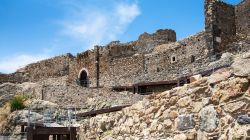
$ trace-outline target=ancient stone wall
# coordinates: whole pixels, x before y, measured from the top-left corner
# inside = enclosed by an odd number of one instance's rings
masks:
[[[153,53],[145,56],[145,65],[146,63],[145,70],[145,77],[141,79],[143,79],[143,81],[160,81],[178,79],[176,78],[181,77],[192,73],[192,70],[200,65],[206,64],[207,53],[208,51],[206,47],[206,42],[204,34],[204,32],[202,32],[178,42],[170,44],[166,44],[156,47]]]
[[[159,30],[155,33],[151,34],[145,33],[139,37],[137,41],[126,43],[121,43],[118,41],[114,41],[105,46],[97,46],[93,49],[82,53],[77,55],[76,60],[72,61],[72,64],[70,64],[69,80],[67,80],[71,83],[79,79],[79,75],[82,69],[88,70],[89,87],[96,87],[98,82],[100,86],[110,86],[117,85],[132,84],[140,81],[137,77],[143,73],[143,64],[144,54],[152,52],[157,45],[161,45],[167,43],[176,41],[176,36],[175,31],[167,29],[165,30]]]
[[[72,83],[79,79],[82,71],[86,71],[88,75],[88,87],[105,86],[127,86],[142,82],[153,82],[177,79],[186,75],[192,75],[195,67],[197,69],[206,67],[208,61],[213,61],[213,58],[217,59],[217,54],[221,55],[224,52],[231,50],[231,52],[237,52],[237,47],[243,45],[237,44],[233,46],[229,44],[235,41],[236,29],[237,26],[237,32],[240,32],[241,23],[245,22],[242,26],[247,26],[247,18],[249,0],[243,2],[236,6],[230,5],[218,0],[205,0],[205,15],[206,19],[205,26],[205,31],[180,41],[176,42],[176,35],[175,31],[169,29],[163,30],[159,30],[152,34],[146,33],[140,35],[137,41],[122,43],[118,41],[114,41],[105,46],[97,46],[93,49],[79,54],[77,56],[69,65],[69,76],[68,81]],[[243,16],[239,15],[244,12]],[[247,44],[242,46],[248,46]]]
[[[202,32],[178,42],[167,44],[162,45],[155,47],[152,53],[147,54],[137,53],[132,56],[122,57],[112,57],[112,59],[105,59],[101,58],[100,61],[104,63],[101,67],[105,66],[108,66],[106,70],[102,69],[100,71],[104,70],[106,75],[100,74],[100,79],[101,85],[108,86],[130,86],[136,83],[145,82],[151,82],[171,80],[175,79],[179,77],[192,74],[194,68],[206,64],[207,60],[208,51],[206,47],[206,42],[204,32]],[[105,79],[105,81],[101,81]]]
[[[106,85],[107,82],[110,81],[110,64],[111,58],[109,56],[110,52],[108,51],[110,50],[104,47],[100,47],[99,50],[99,82],[100,86],[102,86]]]
[[[9,82],[12,83],[20,83],[25,82],[29,80],[26,74],[21,72],[14,72],[16,73],[6,74],[0,74],[0,84]]]
[[[151,52],[154,48],[154,47],[162,44],[166,44],[172,42],[176,42],[176,34],[174,30],[168,29],[162,30],[164,29],[159,29],[161,30],[157,30],[156,33],[151,34],[145,33],[139,36],[139,38],[137,42],[136,43],[136,48],[138,51],[139,52],[147,53]]]
[[[249,62],[249,57],[243,56],[245,57],[238,57],[231,67],[221,69],[215,72],[211,75],[207,77],[202,77],[198,78],[191,83],[180,87],[174,88],[165,92],[148,96],[141,101],[120,111],[107,114],[101,114],[89,119],[85,119],[80,128],[80,139],[124,139],[162,139],[185,140],[210,140],[208,139],[225,140],[235,139],[248,140],[250,137],[250,111],[250,95],[249,68],[247,62]]]
[[[45,60],[35,63],[27,65],[27,66],[17,71],[18,72],[23,73],[27,76],[25,78],[29,80],[30,81],[38,81],[44,79],[60,77],[64,76],[69,74],[69,65],[74,58],[71,54],[67,54],[65,55],[59,56]]]
[[[219,53],[223,51],[224,50],[228,49],[227,46],[229,43],[233,42],[236,34],[235,17],[235,7],[232,5],[230,5],[218,0],[206,0],[205,3],[205,11],[206,23],[205,21],[206,26],[205,28],[208,35],[207,41],[211,43],[208,45],[211,45],[214,52],[212,53]]]
[[[238,39],[246,39],[248,37],[249,39],[250,33],[250,0],[245,0],[243,1],[235,7],[236,21],[236,30]]]
[[[10,74],[0,74],[0,84],[7,82],[9,82],[11,78]]]
[[[143,62],[144,58],[143,54],[137,54],[131,57],[127,57],[114,59],[111,63],[110,68],[111,79],[110,80],[109,86],[114,85],[114,86],[123,85],[131,85],[139,81],[138,77],[143,74]]]
[[[118,112],[114,112],[109,114],[104,114],[85,120],[82,124],[80,131],[80,139],[96,139],[97,137],[102,139],[164,139],[168,138],[176,140],[189,139],[187,140],[206,139],[240,139],[244,140],[250,138],[249,130],[250,126],[249,121],[249,104],[250,91],[249,74],[250,72],[248,67],[249,59],[249,53],[247,54],[235,56],[234,63],[233,65],[216,71],[211,75],[207,77],[202,77],[195,79],[195,81],[189,84],[169,90],[159,94],[154,94],[133,105]],[[196,36],[188,38],[187,41],[189,41],[193,38],[198,37],[202,37],[202,32]]]
[[[137,53],[137,50],[135,48],[136,42],[122,43],[120,43],[119,41],[115,41],[110,43],[106,46],[109,51],[109,56],[113,58],[118,57],[125,57],[135,55],[133,54]]]
[[[96,87],[103,86],[107,87],[114,86],[127,86],[143,82],[152,82],[174,80],[187,75],[191,75],[195,72],[194,68],[204,70],[210,61],[218,60],[223,52],[239,52],[239,48],[243,48],[241,50],[249,50],[249,41],[245,40],[247,36],[249,39],[249,8],[250,0],[245,0],[236,6],[230,5],[218,0],[205,0],[205,31],[199,33],[195,35],[176,42],[176,34],[174,30],[168,29],[161,29],[152,34],[146,33],[139,36],[138,40],[126,43],[122,43],[118,41],[114,41],[104,46],[95,46],[93,49],[80,53],[75,57],[69,54],[56,57],[35,63],[29,65],[13,74],[7,75],[0,75],[0,82],[4,82],[8,81],[12,82],[29,81],[36,81],[49,78],[54,78],[68,75],[68,82],[81,84],[81,80],[87,82],[86,87]],[[236,40],[236,31],[239,39],[240,37],[244,40]],[[86,74],[85,78],[80,78],[82,74]]]
[[[70,72],[69,81],[73,82],[78,78],[80,70],[84,68],[88,71],[88,77],[90,82],[89,87],[96,87],[98,81],[100,84],[100,86],[108,87],[117,86],[130,86],[134,84],[145,82],[153,82],[175,80],[179,78],[192,75],[198,71],[203,72],[202,70],[208,68],[212,68],[207,66],[211,60],[211,55],[209,52],[209,47],[207,47],[207,36],[206,32],[200,32],[195,35],[182,40],[181,41],[155,46],[151,53],[147,53],[141,52],[136,50],[136,46],[134,46],[134,42],[127,43],[113,42],[106,46],[98,46],[91,50],[83,53],[77,56],[77,60],[74,65],[70,68]],[[230,61],[221,63],[219,64],[223,65],[230,64]],[[230,45],[228,46],[233,48],[232,51],[236,51],[235,48]],[[100,75],[97,78],[97,72]],[[234,46],[240,46],[238,44]],[[216,55],[212,56],[215,57]]]
[[[82,71],[86,71],[88,75],[88,87],[92,87],[96,86],[96,52],[96,47],[95,49],[89,50],[85,52],[78,54],[77,55],[75,60],[70,64],[69,81],[70,82],[76,82],[80,77],[80,75]]]

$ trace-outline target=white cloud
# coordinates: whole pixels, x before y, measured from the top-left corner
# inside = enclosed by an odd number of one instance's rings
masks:
[[[126,4],[122,3],[123,4],[118,4],[116,8],[116,12],[118,16],[119,20],[121,24],[128,24],[132,22],[140,13],[137,3],[130,4]]]
[[[16,55],[10,56],[0,59],[0,72],[5,73],[10,73],[14,72],[18,69],[27,65],[28,64],[39,61],[40,60],[42,60],[47,58],[50,56],[44,55],[32,55],[23,54],[19,55]]]
[[[130,24],[134,21],[136,17],[140,15],[140,10],[137,2],[136,1],[129,3],[113,0],[109,7],[105,5],[101,6],[91,5],[82,4],[80,0],[74,0],[73,2],[69,1],[64,1],[68,9],[67,14],[69,16],[64,18],[66,19],[59,21],[63,28],[62,33],[74,39],[74,41],[78,41],[86,49],[92,48],[95,45],[99,45],[104,44],[117,39],[121,35],[125,32],[129,24]],[[24,66],[31,63],[48,58],[54,54],[57,49],[62,48],[64,44],[60,44],[60,40],[59,42],[55,40],[49,48],[45,48],[40,55],[32,54],[22,54],[9,56],[0,58],[0,72],[7,73],[11,73]]]
[[[122,35],[126,30],[129,24],[131,24],[138,15],[140,15],[140,11],[137,2],[133,3],[117,3],[109,9],[102,9],[99,7],[94,7],[89,8],[83,5],[82,8],[79,8],[79,5],[75,8],[72,17],[66,19],[62,21],[63,29],[63,33],[86,44],[90,48],[94,46],[94,45],[103,44],[117,39],[119,35]],[[85,10],[79,10],[83,8]]]

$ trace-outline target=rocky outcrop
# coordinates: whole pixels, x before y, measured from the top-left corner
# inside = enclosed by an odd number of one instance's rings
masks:
[[[219,83],[220,82],[226,80],[232,76],[232,72],[231,68],[223,68],[221,69],[220,69],[216,71],[211,75],[208,77],[208,82],[211,84]]]
[[[7,102],[15,96],[21,88],[15,84],[9,83],[3,83],[5,84],[1,84],[0,87],[0,107],[4,106],[6,102]]]
[[[232,65],[233,71],[236,76],[246,77],[250,76],[250,68],[249,70],[250,62],[250,52],[245,54],[244,53],[243,57],[236,59],[235,58],[235,62]]]
[[[158,94],[154,94],[133,105],[118,112],[108,114],[100,115],[90,119],[85,119],[82,124],[80,131],[80,139],[95,139],[99,138],[104,139],[116,139],[120,140],[127,139],[146,139],[150,140],[159,139],[184,140],[196,140],[221,139],[219,140],[229,139],[246,138],[250,129],[250,125],[247,114],[250,110],[250,100],[248,94],[249,83],[247,79],[235,77],[228,78],[220,78],[212,87],[209,83],[212,76],[208,78],[204,77],[190,84],[175,88],[171,90]]]
[[[231,78],[227,81],[223,81],[215,86],[212,97],[212,101],[216,103],[219,102],[224,102],[234,98],[238,96],[240,96],[244,94],[248,88],[249,84],[247,79],[245,78]]]
[[[210,63],[207,68],[213,71],[213,68],[228,66],[229,67],[217,70],[208,77],[203,77],[200,75],[193,76],[191,80],[191,84],[185,84],[184,86],[175,88],[161,93],[156,93],[149,96],[144,96],[127,92],[114,92],[107,88],[103,88],[95,89],[80,87],[74,84],[70,85],[67,84],[67,76],[56,78],[49,78],[35,83],[27,82],[20,84],[15,84],[5,83],[0,86],[0,101],[4,104],[16,94],[20,93],[37,99],[27,102],[31,110],[41,111],[48,107],[55,118],[57,114],[55,108],[63,108],[71,106],[83,108],[78,112],[82,112],[110,107],[120,105],[133,104],[132,106],[117,112],[107,114],[99,115],[95,117],[80,120],[77,125],[81,124],[79,135],[81,139],[139,139],[147,139],[194,140],[200,140],[217,139],[221,140],[234,139],[245,139],[249,138],[250,124],[250,91],[249,82],[250,78],[249,73],[249,55],[233,56],[229,53],[225,53],[220,60]],[[17,117],[22,120],[27,121],[28,110],[22,110],[24,111],[11,113],[3,126],[5,130],[13,132],[15,128],[14,121]],[[41,112],[31,112],[32,120],[41,121],[43,117]]]

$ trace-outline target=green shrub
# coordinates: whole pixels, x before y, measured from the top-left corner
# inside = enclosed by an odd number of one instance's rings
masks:
[[[110,130],[108,130],[104,132],[104,136],[111,136],[112,135],[112,131]]]
[[[11,111],[18,110],[25,108],[24,101],[27,99],[25,97],[18,95],[19,96],[15,96],[10,102],[11,107]]]

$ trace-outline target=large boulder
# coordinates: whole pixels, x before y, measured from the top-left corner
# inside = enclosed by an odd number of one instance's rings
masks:
[[[26,106],[30,106],[31,109],[36,110],[44,110],[42,109],[46,108],[44,109],[49,108],[53,109],[52,108],[54,109],[58,107],[60,107],[56,104],[48,101],[36,99],[34,100],[29,100],[26,102],[24,103],[28,105]]]
[[[216,71],[211,75],[208,77],[208,83],[211,84],[215,84],[228,79],[232,74],[232,72],[230,68],[224,68],[220,69]]]
[[[187,140],[187,138],[185,134],[179,134],[174,136],[174,140]]]
[[[189,105],[191,105],[189,104],[193,101],[192,100],[189,96],[185,96],[187,97],[184,97],[180,99],[179,99],[177,103],[179,107],[185,107]]]
[[[190,77],[190,81],[191,83],[199,80],[203,78],[202,77],[199,73],[198,75],[195,75]]]
[[[30,119],[30,122],[33,122],[42,121],[43,117],[43,115],[39,114],[39,113],[26,110],[21,110],[23,111],[18,111],[18,117],[14,119],[19,119],[18,121],[24,122],[28,122]]]
[[[246,115],[239,115],[237,119],[237,122],[242,125],[243,124],[250,124],[250,116]]]
[[[248,139],[243,138],[247,136],[247,131],[248,131],[250,126],[248,125],[240,125],[236,123],[234,127],[232,128],[231,133],[231,134],[234,139],[239,139],[246,140]]]
[[[246,77],[250,76],[250,58],[245,58],[247,59],[236,59],[234,63],[233,63],[231,67],[233,68],[233,71],[234,75],[242,77]]]
[[[229,103],[227,104],[223,107],[226,112],[233,113],[237,111],[238,113],[240,110],[241,109],[246,105],[246,103],[242,101],[238,101],[238,102]]]
[[[212,101],[215,103],[224,102],[244,94],[244,93],[248,88],[249,82],[248,84],[248,79],[244,78],[230,78],[229,80],[225,81],[222,82],[217,85],[216,86],[214,92],[213,90]]]
[[[4,104],[13,98],[13,97],[22,89],[15,84],[11,83],[3,83],[5,84],[1,84],[0,87],[0,106],[4,105]]]
[[[214,110],[214,106],[210,105],[211,106],[208,106],[202,109],[199,114],[200,118],[200,129],[203,131],[210,132],[214,131],[217,127],[218,125],[218,121],[219,121],[217,117],[217,113],[215,109]]]
[[[195,124],[193,119],[193,115],[179,115],[177,119],[177,127],[180,131],[184,131],[185,130],[194,128]]]

